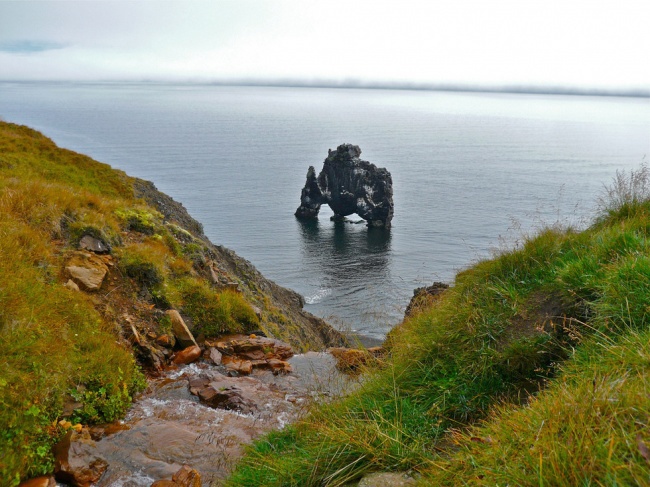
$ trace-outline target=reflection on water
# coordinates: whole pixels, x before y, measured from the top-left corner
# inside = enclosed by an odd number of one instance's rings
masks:
[[[320,307],[327,308],[333,301],[340,307],[347,307],[349,302],[353,306],[362,306],[361,322],[340,324],[358,330],[363,329],[372,322],[390,320],[389,313],[382,306],[381,294],[386,292],[386,282],[390,280],[391,246],[391,230],[386,228],[367,227],[364,221],[360,223],[352,221],[315,220],[297,220],[301,237],[302,261],[309,275],[318,277],[313,294],[306,296],[306,304],[314,306],[308,310],[318,313]]]

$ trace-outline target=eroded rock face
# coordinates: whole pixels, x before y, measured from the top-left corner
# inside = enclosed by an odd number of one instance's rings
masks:
[[[394,208],[393,200],[392,177],[385,168],[379,168],[369,162],[360,159],[361,149],[356,145],[342,144],[334,151],[329,151],[322,170],[317,177],[313,166],[309,167],[306,182],[301,194],[301,203],[295,214],[299,218],[316,218],[322,204],[328,204],[334,212],[336,217],[341,218],[355,213],[368,222],[368,226],[377,226],[390,227]]]

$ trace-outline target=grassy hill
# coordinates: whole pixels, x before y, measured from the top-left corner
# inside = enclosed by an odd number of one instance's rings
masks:
[[[228,482],[230,486],[299,486],[346,485],[373,471],[409,472],[422,485],[549,486],[650,485],[650,171],[646,166],[630,174],[619,174],[603,198],[599,216],[589,228],[580,232],[567,228],[547,228],[512,250],[503,252],[458,274],[453,286],[437,297],[421,300],[418,310],[392,331],[388,339],[389,357],[368,371],[364,385],[348,397],[314,409],[303,421],[255,442]]]
[[[21,480],[52,470],[51,446],[66,430],[57,423],[62,418],[85,424],[113,421],[125,413],[134,394],[147,384],[141,368],[153,372],[170,353],[155,340],[170,332],[171,323],[163,311],[172,308],[179,310],[199,339],[231,332],[261,331],[291,343],[296,349],[319,348],[340,342],[342,337],[321,320],[303,311],[300,296],[265,279],[251,264],[223,247],[212,245],[202,233],[202,227],[188,215],[183,207],[145,181],[138,180],[82,155],[59,148],[49,139],[27,127],[0,122],[0,485],[15,485]],[[98,289],[90,291],[67,285],[72,265],[81,261],[93,262],[107,272]],[[84,235],[100,240],[110,251],[107,256],[78,251]]]

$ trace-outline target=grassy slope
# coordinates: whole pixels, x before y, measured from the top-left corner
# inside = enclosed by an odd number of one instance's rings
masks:
[[[392,356],[380,370],[371,371],[364,387],[347,398],[319,408],[299,424],[256,442],[228,482],[232,486],[256,485],[275,486],[342,485],[374,470],[412,470],[420,476],[422,485],[650,485],[650,331],[648,324],[650,309],[650,190],[648,169],[644,166],[638,173],[617,178],[599,221],[583,232],[550,228],[527,240],[520,248],[479,263],[458,275],[454,286],[395,329],[388,340]]]
[[[169,331],[170,324],[161,310],[175,307],[193,324],[195,335],[211,336],[261,328],[300,347],[318,339],[314,331],[327,332],[325,324],[296,308],[283,313],[285,302],[298,300],[294,294],[263,279],[251,265],[223,248],[218,248],[167,219],[150,205],[134,196],[136,187],[146,187],[150,198],[166,201],[167,208],[180,207],[148,185],[85,156],[58,148],[50,139],[26,127],[0,122],[0,486],[15,485],[23,479],[52,470],[50,447],[64,431],[57,423],[67,402],[82,403],[68,419],[86,424],[113,420],[124,414],[134,393],[146,384],[132,354],[151,359],[147,351],[155,347],[152,338]],[[76,292],[65,288],[65,263],[84,234],[96,236],[113,245],[112,265],[99,293]],[[242,293],[230,292],[212,284],[210,265],[224,282],[239,282]],[[189,229],[200,226],[185,213],[175,208],[181,222],[190,222]],[[130,326],[137,328],[140,342],[151,340],[146,347],[138,346]],[[250,305],[251,301],[261,309],[261,321]]]

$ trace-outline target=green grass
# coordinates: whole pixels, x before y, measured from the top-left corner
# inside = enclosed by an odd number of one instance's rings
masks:
[[[228,481],[229,486],[259,485],[274,486],[343,485],[372,471],[415,471],[422,475],[422,485],[649,485],[650,469],[639,442],[650,445],[647,427],[650,408],[648,348],[650,301],[650,205],[647,166],[637,172],[617,177],[617,189],[610,190],[597,221],[584,232],[550,227],[527,239],[517,250],[505,251],[458,274],[454,285],[433,303],[395,328],[387,339],[390,357],[382,369],[369,371],[364,386],[346,398],[316,408],[296,426],[256,441]]]
[[[202,260],[195,257],[206,252],[206,244],[175,225],[164,222],[161,214],[134,197],[133,178],[85,156],[59,148],[43,135],[26,127],[0,122],[0,303],[0,485],[14,486],[26,478],[51,472],[53,463],[50,447],[64,432],[57,424],[66,400],[75,400],[82,404],[69,419],[87,424],[115,421],[125,413],[135,393],[145,386],[144,377],[134,359],[130,344],[122,337],[123,313],[138,314],[150,330],[165,330],[165,323],[157,323],[149,309],[176,307],[194,319],[197,331],[208,335],[257,327],[259,321],[244,295],[217,292],[208,285]],[[115,266],[110,270],[114,289],[91,294],[66,289],[65,261],[85,233],[111,244]]]

